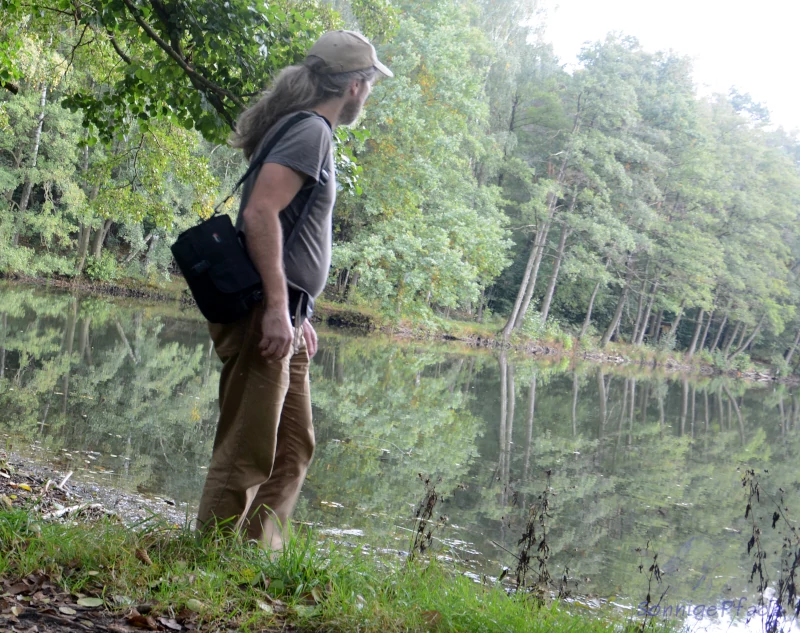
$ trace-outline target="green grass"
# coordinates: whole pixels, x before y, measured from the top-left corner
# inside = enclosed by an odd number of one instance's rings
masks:
[[[216,623],[244,631],[277,630],[287,624],[305,631],[350,631],[390,633],[403,631],[524,632],[528,631],[592,633],[641,630],[640,622],[570,613],[558,603],[540,607],[530,598],[509,595],[495,585],[479,585],[443,563],[423,559],[410,564],[398,557],[385,555],[379,558],[359,549],[320,543],[310,534],[293,538],[282,553],[270,555],[259,547],[216,537],[199,540],[193,532],[155,520],[131,529],[111,521],[71,524],[57,524],[40,521],[23,510],[0,512],[0,578],[14,581],[36,571],[48,573],[52,581],[71,591],[102,597],[109,611],[123,611],[126,604],[154,603],[154,613],[187,608],[200,613],[203,629]]]

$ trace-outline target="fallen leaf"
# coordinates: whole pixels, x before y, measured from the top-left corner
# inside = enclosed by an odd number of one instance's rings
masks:
[[[2,502],[7,508],[11,509],[12,507],[12,502],[10,498],[5,495],[0,495],[0,502]]]
[[[159,628],[158,624],[153,616],[144,616],[135,612],[133,614],[126,616],[126,621],[132,625],[139,628],[143,628],[151,630],[158,630]]]
[[[90,608],[94,608],[103,606],[104,602],[103,598],[93,597],[85,597],[78,599],[77,605]]]
[[[93,628],[94,624],[90,621],[85,619],[78,620],[78,622],[88,628]]]
[[[169,618],[159,617],[157,621],[167,628],[177,631],[182,631],[183,627],[173,619]]]
[[[13,596],[17,595],[26,591],[29,589],[29,585],[23,582],[20,582],[13,585],[7,589],[7,593]]]
[[[59,606],[59,610],[62,614],[69,615],[76,615],[77,611],[76,610],[66,606],[61,606],[60,608]]]
[[[16,486],[18,488],[26,491],[31,492],[32,490],[30,486],[26,484],[18,484],[20,485]]]
[[[196,612],[200,612],[204,610],[206,606],[200,600],[194,599],[189,599],[186,603],[186,607],[190,610]]]
[[[8,479],[10,478],[10,474],[6,471],[4,470],[0,470],[0,476],[4,477],[4,478]]]
[[[95,570],[93,570],[86,573],[90,576],[95,576],[99,575],[100,572]]]
[[[16,617],[23,613],[25,611],[25,607],[21,606],[15,606],[12,606],[10,610],[12,614]]]
[[[323,601],[324,597],[322,590],[316,585],[310,592],[313,599],[317,604]]]
[[[134,601],[130,598],[126,596],[120,595],[114,595],[113,597],[114,601],[119,605],[124,606],[129,606],[134,604]]]
[[[295,612],[302,618],[309,618],[314,616],[318,611],[318,607],[313,606],[299,605],[295,605],[294,608]]]
[[[257,601],[256,603],[258,607],[259,608],[269,614],[274,614],[274,610],[272,606],[265,602],[261,601]]]
[[[137,548],[135,552],[136,558],[146,565],[150,566],[154,565],[148,554],[147,551],[141,548]]]

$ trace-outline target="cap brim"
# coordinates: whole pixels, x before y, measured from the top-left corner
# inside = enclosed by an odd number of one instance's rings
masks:
[[[376,60],[375,67],[380,73],[389,78],[394,77],[394,73],[386,66],[379,61]]]

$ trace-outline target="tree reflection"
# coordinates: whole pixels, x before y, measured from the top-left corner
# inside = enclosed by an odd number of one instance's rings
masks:
[[[201,466],[207,458],[216,412],[216,371],[197,336],[187,336],[174,326],[165,332],[166,318],[148,314],[141,308],[132,308],[96,299],[6,287],[0,297],[3,348],[0,381],[0,406],[4,413],[4,430],[35,442],[52,452],[91,451],[99,454],[90,458],[74,455],[72,461],[58,461],[63,467],[125,474],[128,485],[193,500]]]
[[[727,583],[742,592],[751,562],[746,556],[740,472],[743,467],[770,470],[762,483],[766,494],[782,485],[794,517],[799,511],[800,474],[795,465],[800,442],[800,405],[795,388],[751,385],[721,377],[669,375],[632,366],[606,367],[560,359],[536,360],[506,352],[496,355],[376,338],[354,338],[320,330],[320,351],[312,366],[312,392],[318,447],[297,517],[330,527],[361,527],[374,542],[382,535],[404,539],[413,506],[423,493],[417,475],[431,476],[447,499],[444,510],[451,522],[444,535],[473,544],[491,574],[510,562],[531,505],[546,484],[545,471],[551,471],[551,573],[570,567],[586,592],[641,599],[642,579],[635,571],[647,541],[658,552],[674,600],[718,600]],[[174,318],[166,309],[8,286],[0,291],[0,430],[62,455],[57,464],[65,469],[112,471],[109,481],[194,502],[199,493],[211,447],[217,412],[218,364],[203,324]],[[769,551],[781,549],[764,534]]]

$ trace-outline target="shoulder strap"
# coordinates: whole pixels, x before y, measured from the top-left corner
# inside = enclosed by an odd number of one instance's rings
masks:
[[[328,183],[330,175],[323,164],[318,175],[317,180],[301,213],[293,225],[289,233],[284,240],[283,252],[285,256],[299,236],[300,230],[306,221],[319,195]],[[252,160],[248,169],[235,186],[232,192],[218,207],[227,202],[254,171],[260,167],[276,144],[291,127],[300,121],[310,117],[319,115],[306,112],[300,112],[290,118],[275,134],[261,151],[255,160]]]
[[[307,112],[299,112],[290,118],[283,124],[259,153],[251,162],[243,176],[238,180],[230,194],[220,203],[214,208],[214,214],[216,214],[221,206],[228,202],[245,181],[250,177],[254,171],[260,169],[261,165],[266,159],[271,151],[291,127],[303,120],[317,115]]]

